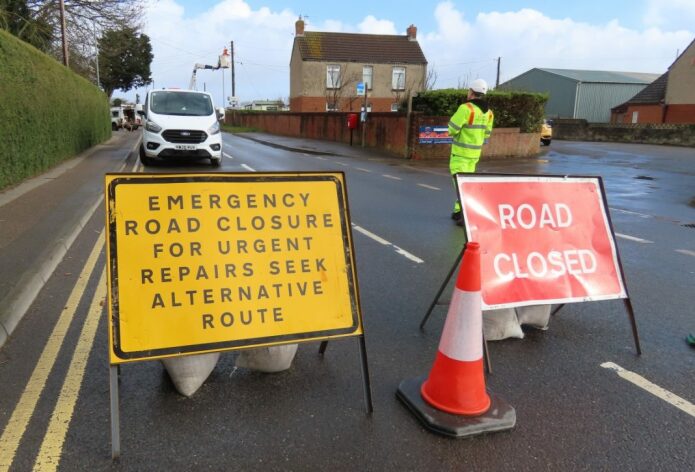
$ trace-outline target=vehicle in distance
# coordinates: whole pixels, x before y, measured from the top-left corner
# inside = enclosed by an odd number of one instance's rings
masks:
[[[112,131],[116,131],[120,129],[123,125],[124,115],[123,110],[120,106],[118,107],[110,107],[111,115],[111,125]]]
[[[140,155],[141,162],[145,165],[150,165],[156,160],[192,159],[209,158],[213,166],[220,166],[222,155],[222,143],[219,120],[224,116],[224,109],[214,109],[212,97],[209,93],[189,90],[164,89],[149,92],[146,97],[143,110],[137,112],[144,117]]]

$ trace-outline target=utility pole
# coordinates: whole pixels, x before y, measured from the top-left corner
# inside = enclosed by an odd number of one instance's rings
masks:
[[[62,38],[63,60],[64,66],[69,67],[68,50],[66,38],[66,30],[65,13],[64,0],[60,0],[59,4],[60,10],[60,15]]]
[[[234,52],[234,43],[232,40],[230,45],[231,59],[231,73],[232,93],[232,97],[236,97],[235,88],[235,73]]]
[[[497,88],[499,85],[500,73],[500,67],[501,57],[498,57],[497,60],[497,71],[496,84],[495,88]]]

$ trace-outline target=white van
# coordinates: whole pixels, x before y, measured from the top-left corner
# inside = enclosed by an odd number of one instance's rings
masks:
[[[110,107],[111,115],[111,123],[112,131],[116,131],[122,128],[124,119],[124,113],[122,107]]]
[[[213,166],[220,166],[222,156],[222,143],[219,120],[223,117],[223,110],[214,108],[210,93],[187,90],[164,89],[148,92],[143,109],[137,112],[144,117],[140,155],[141,162],[145,165],[151,164],[154,159],[201,158],[209,158]]]

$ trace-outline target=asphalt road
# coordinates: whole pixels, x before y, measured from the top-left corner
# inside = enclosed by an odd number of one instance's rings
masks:
[[[104,264],[101,209],[94,213],[0,354],[0,470],[58,469],[63,470],[314,470],[690,470],[695,462],[695,351],[682,341],[688,331],[695,331],[695,206],[695,158],[691,149],[655,146],[553,142],[537,160],[481,162],[480,172],[602,176],[640,334],[643,356],[636,356],[623,302],[611,301],[567,305],[544,331],[528,331],[526,338],[490,343],[494,372],[487,385],[516,408],[518,425],[511,431],[460,441],[428,433],[394,397],[399,381],[428,373],[436,351],[447,306],[438,307],[424,333],[417,326],[459,251],[463,232],[448,219],[454,193],[446,167],[366,155],[362,158],[286,151],[225,133],[222,172],[338,170],[346,175],[374,405],[374,415],[365,415],[357,340],[332,341],[322,359],[316,343],[302,345],[291,369],[280,374],[262,374],[234,367],[235,353],[225,353],[207,382],[191,399],[179,396],[158,360],[122,366],[120,389],[122,458],[114,464],[110,459],[108,347],[102,276]],[[666,390],[672,404],[601,366],[610,361]],[[124,163],[113,157],[109,166],[78,167],[86,181],[100,181],[105,170],[115,171]],[[202,161],[200,165],[147,167],[146,172],[211,171]],[[667,392],[686,400],[685,411],[674,406]],[[126,162],[126,171],[143,171],[132,155]]]

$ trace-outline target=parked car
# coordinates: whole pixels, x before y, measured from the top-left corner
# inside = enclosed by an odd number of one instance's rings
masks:
[[[546,146],[550,145],[552,138],[552,122],[549,120],[544,120],[541,126],[541,143]]]
[[[211,93],[188,90],[164,89],[149,92],[145,100],[143,110],[137,112],[143,117],[142,142],[140,148],[140,160],[145,165],[149,165],[156,159],[161,160],[181,158],[190,159],[209,158],[213,166],[220,166],[222,157],[222,143],[219,120],[225,115],[222,108],[214,109]]]

